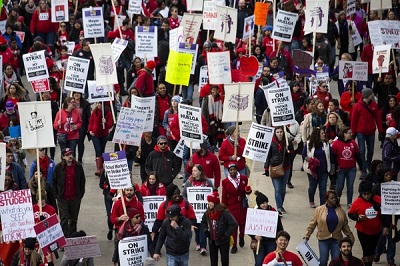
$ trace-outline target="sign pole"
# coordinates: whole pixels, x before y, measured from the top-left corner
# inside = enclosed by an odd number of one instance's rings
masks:
[[[38,190],[37,192],[39,196],[38,202],[39,210],[39,214],[41,217],[42,213],[42,204],[41,185],[40,171],[39,154],[39,150],[40,149],[36,148],[37,165],[38,181]]]
[[[239,117],[239,101],[237,104],[237,109],[236,126],[235,130],[236,134],[236,137],[234,141],[234,156],[237,156],[237,152],[238,138],[238,133],[239,127],[238,123]],[[238,95],[240,95],[241,83],[242,82],[239,82],[238,93]]]
[[[102,120],[104,119],[104,102],[101,102],[102,106]],[[102,121],[102,126],[104,130],[105,128],[105,123]]]
[[[396,80],[398,77],[398,73],[396,67],[397,69],[396,60],[394,49],[391,49],[393,60],[394,69]]]

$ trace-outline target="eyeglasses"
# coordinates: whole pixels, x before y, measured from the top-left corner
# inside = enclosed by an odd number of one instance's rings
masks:
[[[132,218],[139,219],[142,217],[140,215],[137,215]]]
[[[159,142],[161,143],[157,143],[160,145],[167,145],[167,142]]]
[[[160,90],[166,90],[166,87],[159,87]]]
[[[327,85],[325,85],[321,87],[325,88],[329,88],[328,87]]]

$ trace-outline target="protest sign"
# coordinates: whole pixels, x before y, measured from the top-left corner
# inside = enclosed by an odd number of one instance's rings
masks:
[[[182,104],[179,104],[178,108],[178,112],[180,132],[180,136],[184,139],[189,142],[196,142],[203,143],[202,134],[202,127],[201,112],[201,108]]]
[[[319,266],[320,264],[319,260],[317,256],[310,246],[308,242],[306,240],[302,240],[296,248],[296,249],[303,260],[308,266]]]
[[[203,15],[203,29],[206,30],[216,30],[217,22],[217,12],[216,7],[217,5],[221,6],[225,6],[225,0],[204,0]]]
[[[390,0],[372,0],[374,1],[370,1],[370,10],[380,10],[391,9],[392,7],[392,1]]]
[[[136,26],[135,31],[135,52],[136,52],[135,56],[143,58],[153,58],[158,56],[158,46],[156,45],[158,41],[158,34],[157,27],[153,26]]]
[[[294,50],[293,51],[293,71],[298,74],[302,76],[307,76],[315,74],[315,72],[313,69],[314,67],[312,66],[314,61],[313,57],[313,53],[296,49]]]
[[[372,65],[372,69],[374,74],[379,73],[385,73],[389,72],[390,54],[391,49],[391,45],[383,45],[379,46],[374,46]]]
[[[31,82],[32,90],[36,93],[44,92],[46,91],[50,91],[49,82],[49,81],[46,77],[46,79],[35,80]]]
[[[147,97],[138,97],[134,95],[131,95],[131,108],[135,109],[139,112],[141,112],[145,114],[146,115],[146,119],[145,123],[144,128],[143,127],[144,132],[152,132],[154,127],[154,121],[155,101],[155,96]]]
[[[73,238],[67,238],[66,240],[66,244],[64,247],[64,254],[67,258],[69,260],[79,259],[82,258],[88,258],[97,257],[101,256],[101,254],[98,242],[97,237],[93,235],[94,236],[89,236]]]
[[[356,13],[356,0],[347,0],[347,3],[346,16],[349,16]]]
[[[114,91],[112,87],[109,89],[106,87],[111,85],[101,86],[96,86],[96,81],[92,81],[88,80],[87,82],[88,86],[88,100],[90,103],[101,102],[108,102],[114,100]],[[109,90],[110,92],[111,97],[109,97],[108,92]]]
[[[36,237],[33,227],[35,223],[34,220],[32,198],[30,189],[22,189],[24,190],[8,191],[0,193],[0,208],[2,231],[3,242],[17,241],[31,237]]]
[[[199,92],[200,90],[204,85],[208,83],[208,68],[206,64],[205,66],[201,66],[200,68],[199,77]]]
[[[69,21],[68,2],[68,0],[51,0],[51,22],[56,23],[61,22],[65,22]]]
[[[5,167],[6,163],[6,143],[0,143],[0,165],[2,166],[4,165]],[[0,168],[0,191],[4,191],[5,179],[5,172],[6,172],[1,166]],[[11,127],[10,127],[8,128],[13,128]]]
[[[354,33],[352,33],[352,38],[354,46],[356,46],[362,43],[363,41],[359,32],[357,28],[357,27],[352,28],[354,29]]]
[[[70,56],[68,59],[67,66],[65,74],[65,78],[64,89],[68,91],[75,91],[84,94],[85,89],[88,70],[89,68],[90,61],[91,60],[78,57]]]
[[[82,15],[84,34],[85,38],[91,38],[104,37],[105,35],[104,27],[104,23],[102,7],[92,7],[88,8],[83,8],[82,11]]]
[[[74,54],[73,53],[74,48],[75,46],[75,42],[71,41],[66,41],[68,42],[64,42],[63,45],[67,47],[68,51],[67,53],[70,55]]]
[[[203,5],[203,1],[205,0],[186,0],[187,6],[187,10],[190,11],[202,11]]]
[[[113,139],[113,141],[111,142],[130,145],[135,146],[139,146],[141,142],[141,137],[144,130],[145,123],[146,121],[147,115],[135,109],[122,107],[118,118]]]
[[[250,37],[253,36],[254,32],[254,25],[255,27],[254,20],[254,15],[247,17],[244,20],[243,35],[242,39],[245,40]]]
[[[368,79],[368,62],[350,61],[341,61],[340,59],[339,64],[339,79],[344,79],[360,81],[367,81]]]
[[[122,40],[119,38],[115,38],[111,46],[115,62],[116,60],[117,62],[120,56],[127,46],[128,44],[128,40]]]
[[[232,81],[231,71],[230,56],[229,51],[224,51],[222,52],[209,52],[206,54],[207,56],[208,76],[209,80],[209,84],[224,84],[231,83]]]
[[[393,181],[389,182],[385,182],[381,184],[381,213],[384,214],[392,215],[396,214],[396,215],[400,214],[400,204],[399,206],[400,198],[400,182],[396,181]]]
[[[192,64],[193,56],[192,54],[182,53],[177,52],[170,50],[169,54],[165,80],[170,83],[176,85],[183,85],[187,86],[189,83],[190,76]]]
[[[400,49],[400,41],[399,37],[400,27],[400,21],[392,20],[378,20],[374,21],[368,21],[368,28],[371,42],[375,47],[381,45],[392,44],[392,48]]]
[[[252,77],[256,75],[258,71],[259,67],[259,63],[257,59],[254,55],[250,55],[252,56],[242,56],[240,62],[240,71],[244,76],[248,77]]]
[[[217,14],[217,25],[215,26],[218,26],[215,30],[214,34],[214,38],[218,40],[222,40],[222,41],[235,43],[236,41],[237,22],[238,10],[234,8],[223,6],[216,6]]]
[[[122,189],[127,188],[132,186],[132,182],[130,177],[130,173],[126,157],[126,154],[124,150],[115,152],[107,153],[103,153],[104,164],[104,168],[107,174],[107,177],[109,181],[111,189]]]
[[[6,32],[6,26],[7,20],[1,20],[0,23],[0,31],[1,33]]]
[[[183,42],[183,29],[180,25],[180,27],[173,29],[172,28],[169,32],[169,46],[170,50],[178,51],[179,45],[179,43]]]
[[[310,95],[314,95],[315,94],[320,81],[324,81],[328,87],[328,91],[330,91],[330,86],[329,79],[330,81],[329,72],[329,68],[324,66],[325,67],[319,68],[315,68],[317,69],[315,75],[315,76],[312,81],[310,79]],[[346,82],[347,84],[347,81]]]
[[[272,119],[272,126],[282,126],[293,123],[295,120],[295,116],[291,94],[289,85],[284,87],[276,88],[265,90],[263,91],[268,94],[267,98],[269,109],[270,107],[270,112]]]
[[[254,87],[254,83],[250,82],[244,82],[242,83],[233,83],[224,85],[225,89],[225,99],[223,109],[223,113],[222,122],[235,122],[252,121],[253,117],[252,113],[253,109],[253,101]]]
[[[145,216],[145,220],[144,224],[147,225],[151,233],[153,225],[156,219],[158,211],[158,209],[162,202],[164,202],[166,198],[165,196],[144,196],[143,199],[143,205]]]
[[[175,147],[174,151],[173,151],[176,156],[182,159],[183,157],[183,153],[185,146],[185,142],[183,138],[181,138]]]
[[[117,15],[114,18],[114,27],[113,29],[114,31],[117,30],[119,25],[123,25],[123,21],[126,17],[127,16],[123,15],[121,13]],[[117,21],[118,19],[118,23]]]
[[[147,235],[139,235],[141,236],[128,237],[123,239],[119,241],[118,246],[119,256],[119,260],[121,265],[144,265],[144,262],[148,255]]]
[[[178,48],[178,52],[183,53],[192,54],[193,56],[192,64],[191,66],[191,70],[190,74],[194,74],[197,60],[198,46],[197,44],[183,43],[179,43]]]
[[[45,50],[25,54],[22,56],[23,58],[26,75],[28,82],[35,81],[33,80],[47,79],[49,76],[46,61],[45,54]]]
[[[310,32],[327,33],[327,29],[329,16],[329,0],[307,0],[307,6],[305,10],[305,19],[304,32]]]
[[[44,255],[46,255],[58,249],[63,247],[66,243],[66,241],[60,224],[58,218],[59,217],[55,214],[33,226],[36,233],[36,237],[40,247]]]
[[[243,156],[247,158],[255,161],[264,162],[266,161],[270,146],[274,132],[274,128],[269,127],[253,123],[252,122],[250,129],[244,149]]]
[[[127,13],[128,12],[130,14],[141,14],[142,12],[142,0],[129,0],[128,7]]]
[[[277,229],[278,217],[278,212],[276,211],[263,210],[261,209],[248,208],[247,211],[245,227],[245,234],[262,236],[270,238],[275,238]]]
[[[192,44],[196,44],[197,39],[200,28],[202,21],[203,15],[199,14],[188,13],[184,13],[182,20],[180,21],[180,25],[183,29],[183,42]]]
[[[92,53],[96,72],[96,82],[97,86],[118,84],[118,81],[116,71],[116,66],[115,61],[113,57],[113,52],[111,47],[111,43],[104,43],[100,44],[90,44],[90,48]]]
[[[196,214],[197,222],[200,223],[202,219],[202,217],[204,213],[207,209],[208,207],[207,196],[213,192],[213,188],[211,187],[187,187],[187,197],[188,201],[193,207],[195,214]]]
[[[21,43],[24,43],[25,37],[25,32],[21,31],[14,31],[16,35],[20,38]]]
[[[291,42],[294,30],[297,20],[298,16],[296,13],[288,12],[282,10],[278,10],[278,11],[275,22],[277,24],[273,27],[272,38],[286,42]]]
[[[266,25],[269,7],[269,3],[260,2],[256,2],[255,5],[254,13],[255,15],[255,24],[260,26],[264,26]]]
[[[22,136],[22,149],[43,148],[54,147],[53,127],[51,105],[50,101],[37,102],[36,100],[31,102],[18,102],[18,108],[20,119],[21,130]]]

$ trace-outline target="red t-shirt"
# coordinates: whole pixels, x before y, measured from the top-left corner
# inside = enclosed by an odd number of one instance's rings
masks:
[[[356,163],[355,154],[359,152],[359,148],[357,144],[354,140],[351,140],[346,142],[339,140],[337,140],[333,142],[331,147],[333,152],[335,155],[340,169],[350,169],[356,167]]]
[[[361,196],[355,199],[348,212],[349,214],[354,213],[358,215],[362,214],[367,216],[368,220],[357,221],[355,227],[359,232],[369,235],[374,235],[380,233],[382,229],[381,224],[380,215],[381,215],[380,211],[374,211],[372,202],[365,201]],[[374,195],[373,200],[381,205],[381,197]]]
[[[296,254],[289,251],[285,251],[282,255],[284,259],[288,265],[297,266],[302,266],[303,264],[299,257]],[[264,259],[263,264],[266,264],[272,261],[276,258],[276,254],[274,250],[273,252],[270,252]],[[279,262],[283,262],[280,258],[278,261]]]

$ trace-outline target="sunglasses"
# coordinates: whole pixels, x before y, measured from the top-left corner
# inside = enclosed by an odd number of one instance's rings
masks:
[[[324,88],[328,88],[328,86],[326,84],[325,86],[321,86]]]
[[[167,142],[160,142],[159,145],[167,145]]]

